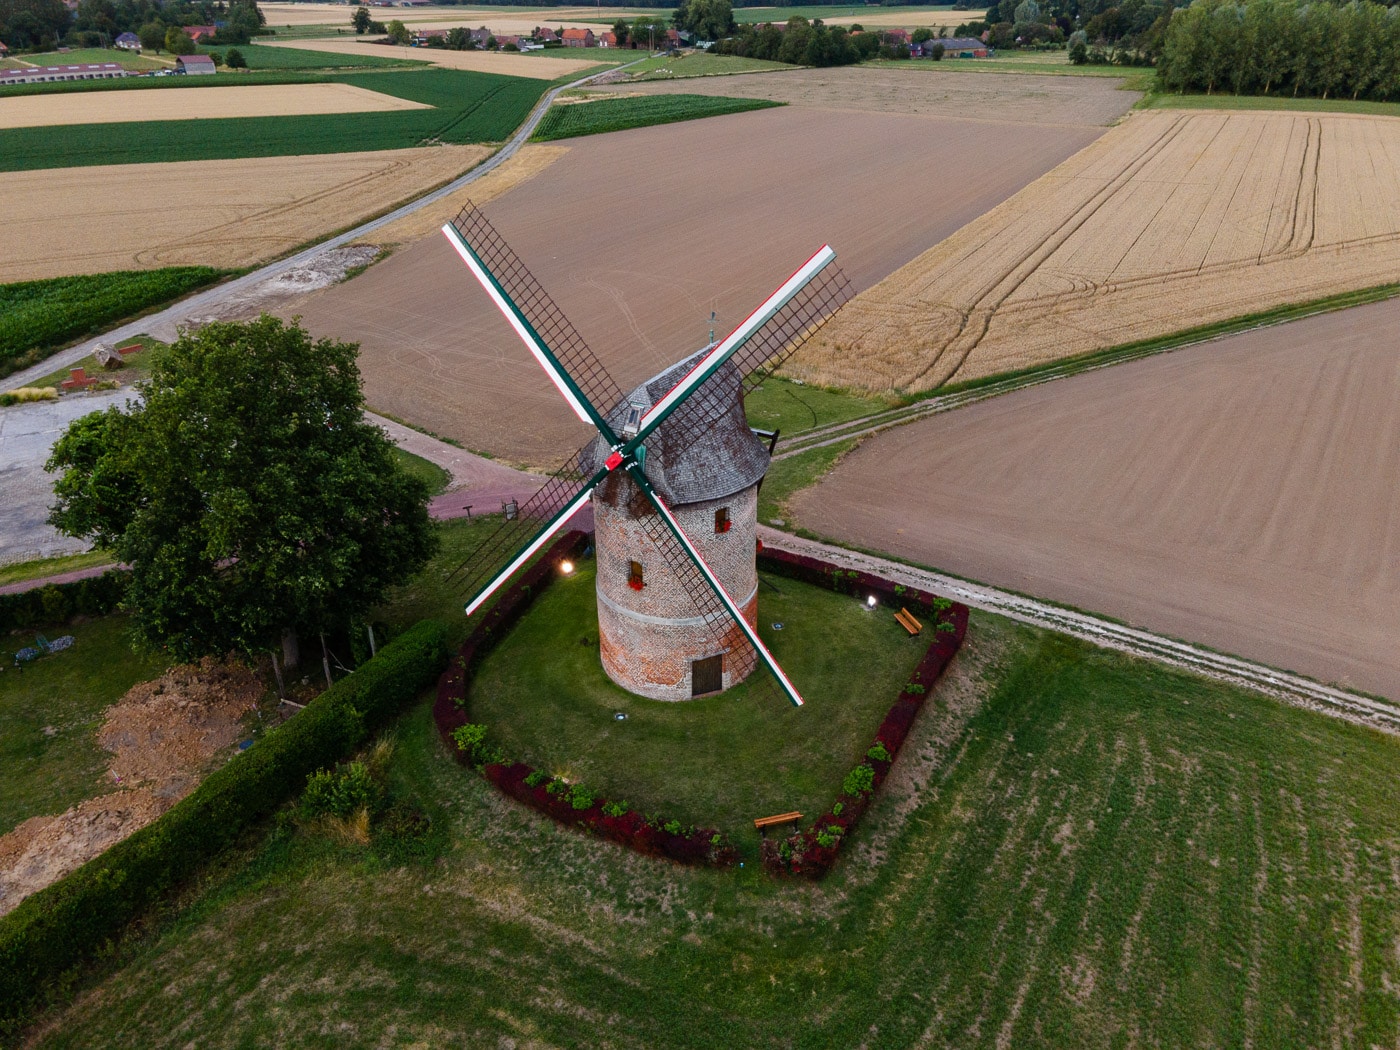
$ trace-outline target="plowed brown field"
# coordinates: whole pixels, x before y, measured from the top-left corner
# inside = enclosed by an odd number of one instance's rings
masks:
[[[155,91],[87,92],[76,94],[47,94],[0,98],[0,129],[76,124],[373,112],[432,108],[424,104],[342,83],[290,85],[252,85],[233,87],[178,88]]]
[[[1400,356],[1394,352],[1400,301],[1390,301],[1270,328],[1008,394],[877,436],[846,458],[825,480],[792,500],[797,523],[815,531],[1014,590],[1104,613],[1177,637],[1400,700],[1400,487]]]
[[[718,328],[737,323],[823,241],[830,241],[856,287],[867,287],[1101,135],[1103,127],[990,126],[962,120],[793,107],[577,139],[567,156],[487,207],[487,213],[623,385],[636,384],[698,347],[706,337],[711,309],[718,311]],[[519,463],[553,464],[584,438],[575,419],[463,268],[444,238],[435,234],[398,252],[353,281],[318,294],[296,308],[313,332],[361,342],[367,398],[373,406]],[[1120,113],[1134,98],[1118,91]],[[987,77],[967,77],[984,91]]]
[[[925,391],[947,381],[977,378],[1291,303],[1396,280],[1400,264],[1400,120],[1331,114],[1156,112],[1136,114],[1083,151],[857,298],[795,364],[792,373],[819,382],[881,390]]]
[[[463,173],[490,152],[481,146],[450,146],[401,150],[290,157],[85,167],[0,174],[0,278],[0,282],[182,264],[239,267],[270,259],[306,241],[323,236]]]

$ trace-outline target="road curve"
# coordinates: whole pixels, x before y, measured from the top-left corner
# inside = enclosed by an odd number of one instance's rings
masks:
[[[516,153],[532,134],[552,102],[561,91],[577,87],[605,74],[633,64],[612,67],[549,90],[542,97],[512,138],[496,153],[457,179],[384,215],[240,277],[184,299],[154,314],[150,314],[50,356],[37,364],[6,377],[6,388],[24,386],[55,371],[72,365],[93,353],[98,342],[117,344],[148,331],[153,326],[163,324],[174,325],[260,283],[287,271],[305,265],[319,254],[367,236],[387,225],[459,190],[494,170]]]

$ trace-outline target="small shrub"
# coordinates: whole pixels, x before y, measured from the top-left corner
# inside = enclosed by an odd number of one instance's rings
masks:
[[[845,795],[855,797],[868,793],[873,789],[874,781],[874,769],[863,763],[850,771],[843,780],[842,790]]]
[[[356,761],[330,771],[318,770],[307,777],[307,785],[302,800],[302,812],[309,817],[329,816],[347,818],[361,810],[371,810],[378,804],[382,791],[364,762]]]
[[[569,786],[567,782],[561,779],[551,779],[546,789],[547,793],[558,796],[564,794],[569,790]]]
[[[247,63],[246,59],[240,50],[236,48],[230,48],[225,58],[225,64],[228,69],[236,69],[247,68]]]
[[[844,830],[840,824],[831,824],[822,826],[816,833],[816,843],[823,848],[831,848],[837,845]]]
[[[625,815],[629,812],[629,805],[624,801],[608,801],[603,804],[602,811],[605,816],[613,818],[619,818]]]
[[[596,800],[596,794],[582,785],[574,785],[569,790],[566,797],[573,809],[582,811],[591,808]]]
[[[470,723],[459,727],[452,732],[452,737],[457,746],[469,759],[474,765],[483,765],[500,760],[500,752],[486,743],[486,725]]]
[[[679,835],[683,834],[683,828],[679,821],[675,819],[671,819],[663,825],[663,830],[672,835]]]
[[[841,802],[836,802],[832,808],[832,816],[840,816],[844,809],[844,804]]]
[[[536,787],[547,783],[552,779],[550,775],[541,770],[535,770],[527,775],[524,782],[527,786]]]
[[[925,688],[922,684],[915,682],[909,682],[905,688],[905,692],[914,695],[920,695],[925,693]]]

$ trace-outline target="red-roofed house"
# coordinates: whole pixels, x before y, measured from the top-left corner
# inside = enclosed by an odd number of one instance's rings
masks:
[[[598,37],[599,46],[605,48],[614,48],[618,46],[616,34],[610,31],[605,31]]]
[[[212,25],[184,26],[185,32],[196,42],[204,39],[212,39],[217,32],[217,27]]]
[[[536,38],[543,43],[553,43],[558,41],[559,37],[555,30],[547,28],[540,28],[536,34]]]
[[[902,44],[907,45],[910,43],[910,34],[907,30],[900,28],[885,29],[880,34],[884,43],[894,46]]]
[[[9,52],[8,47],[2,42],[0,42],[0,58],[8,57]]]
[[[598,44],[591,29],[567,28],[563,32],[562,39],[566,47],[594,47]]]

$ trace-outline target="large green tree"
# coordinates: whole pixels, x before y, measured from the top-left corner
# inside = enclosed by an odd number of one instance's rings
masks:
[[[362,35],[368,32],[372,18],[371,14],[368,7],[361,5],[357,5],[353,14],[351,21],[356,33]]]
[[[312,339],[300,326],[266,316],[249,323],[214,323],[183,337],[155,362],[139,403],[79,419],[58,442],[46,468],[60,473],[50,520],[60,531],[92,541],[132,567],[127,601],[139,640],[185,659],[235,650],[249,654],[270,651],[291,632],[312,633],[346,627],[425,565],[437,542],[427,513],[428,487],[399,468],[386,435],[364,419],[355,344]]]
[[[0,41],[4,41],[11,48],[37,47],[41,45],[51,45],[66,32],[71,20],[70,13],[61,0],[0,0]]]
[[[673,15],[673,25],[679,30],[691,33],[700,40],[716,41],[731,34],[736,28],[730,0],[682,0]]]

